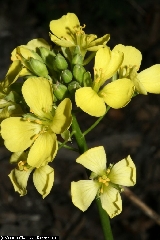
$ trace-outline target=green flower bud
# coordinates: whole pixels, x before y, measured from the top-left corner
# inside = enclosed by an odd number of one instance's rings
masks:
[[[74,94],[77,89],[81,88],[80,84],[76,81],[72,81],[70,84],[69,82],[68,89],[71,94]]]
[[[52,69],[53,68],[53,64],[56,54],[52,51],[51,51],[48,49],[44,47],[40,47],[39,50],[41,56],[44,62],[48,67]]]
[[[67,69],[68,65],[67,61],[66,60],[62,55],[58,53],[56,57],[55,58],[54,63],[55,67],[59,70],[63,70]]]
[[[68,93],[68,90],[66,86],[62,84],[61,84],[57,83],[59,84],[54,84],[53,87],[53,92],[55,96],[58,100],[63,100],[66,96],[67,98]]]
[[[74,55],[74,56],[72,60],[72,64],[75,65],[77,64],[82,65],[83,63],[83,56],[81,54],[78,54]]]
[[[47,77],[48,75],[48,71],[46,65],[40,61],[33,58],[30,58],[28,62],[33,72],[37,75],[41,77]]]
[[[85,68],[81,65],[78,64],[74,66],[73,71],[73,75],[76,80],[81,84],[82,84],[84,76],[85,71],[86,72]]]
[[[85,87],[90,87],[92,84],[92,80],[91,75],[89,71],[88,71],[84,73],[83,84]]]
[[[63,71],[62,70],[61,76],[62,80],[66,83],[68,83],[72,81],[73,76],[71,71],[67,69]]]
[[[73,53],[73,55],[80,54],[81,56],[81,50],[79,45],[75,46]]]

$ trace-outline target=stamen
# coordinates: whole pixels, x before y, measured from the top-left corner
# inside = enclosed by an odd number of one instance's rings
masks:
[[[101,187],[100,192],[102,195],[104,191],[103,192],[103,188],[102,189]]]
[[[36,134],[33,138],[33,142],[34,141],[39,137],[40,133]]]
[[[106,182],[105,185],[106,186],[108,186],[110,184]]]
[[[34,122],[38,124],[42,124],[42,121],[41,121],[37,119],[34,121]]]
[[[105,97],[106,95],[106,93],[102,92],[101,91],[100,96]]]
[[[106,172],[108,175],[110,173],[110,169],[107,169]]]
[[[18,162],[18,167],[20,171],[24,171],[23,170],[27,171],[28,170],[26,166],[24,166],[26,163],[26,161],[22,161]]]
[[[98,180],[99,182],[103,182],[103,181],[102,177],[99,177]]]

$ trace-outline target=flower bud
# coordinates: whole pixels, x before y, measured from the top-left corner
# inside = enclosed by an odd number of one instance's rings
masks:
[[[77,89],[81,88],[80,84],[76,81],[72,81],[70,84],[69,82],[68,89],[71,94],[74,94]]]
[[[57,83],[59,84],[54,84],[53,87],[53,92],[55,96],[58,100],[62,100],[67,96],[68,92],[68,90],[66,86],[62,84]]]
[[[81,50],[79,45],[75,46],[73,53],[73,55],[80,54],[81,54]]]
[[[56,54],[52,51],[51,51],[48,49],[44,47],[40,47],[39,50],[41,56],[44,62],[48,67],[52,69],[53,68],[53,64]]]
[[[56,57],[55,58],[54,62],[55,66],[58,70],[63,70],[67,69],[68,65],[67,61],[65,59],[62,55],[58,53]]]
[[[92,81],[90,72],[88,71],[84,73],[83,83],[85,87],[90,87],[92,85]]]
[[[74,56],[72,60],[72,64],[75,65],[77,64],[82,65],[83,63],[83,56],[81,54],[78,54],[74,55]]]
[[[85,71],[86,72],[85,68],[81,65],[78,64],[74,66],[73,71],[73,75],[76,80],[81,84],[82,84],[84,75]]]
[[[33,72],[37,75],[41,77],[47,77],[48,75],[48,71],[46,65],[40,61],[33,58],[30,58],[28,62]]]
[[[61,76],[62,80],[66,83],[68,83],[72,81],[73,76],[71,71],[67,69],[63,71],[62,70]]]

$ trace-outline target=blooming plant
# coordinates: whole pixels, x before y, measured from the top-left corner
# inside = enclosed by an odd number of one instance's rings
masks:
[[[83,211],[87,210],[94,199],[97,203],[102,222],[105,239],[113,239],[109,223],[109,217],[112,218],[121,213],[122,209],[122,201],[120,193],[124,191],[123,186],[134,186],[136,182],[136,168],[131,156],[127,156],[118,163],[106,165],[107,160],[105,150],[103,146],[99,146],[88,149],[85,137],[92,129],[97,126],[101,119],[105,117],[110,108],[118,109],[126,106],[135,97],[139,94],[147,95],[147,93],[160,94],[160,64],[157,64],[145,70],[138,72],[140,67],[142,56],[139,50],[131,46],[125,46],[121,44],[116,45],[112,50],[106,45],[111,37],[107,34],[100,38],[93,34],[86,34],[84,31],[85,25],[81,27],[77,16],[73,13],[69,13],[56,20],[50,21],[50,36],[53,46],[42,38],[30,40],[27,44],[16,47],[11,54],[11,58],[12,62],[5,77],[0,83],[0,118],[1,130],[0,134],[6,148],[12,152],[10,162],[16,166],[9,175],[11,181],[15,190],[22,196],[27,195],[27,183],[32,170],[33,172],[33,182],[38,192],[45,198],[50,192],[54,184],[54,169],[50,165],[55,166],[51,162],[55,159],[58,151],[62,147],[72,150],[78,151],[80,155],[75,161],[87,169],[87,179],[71,182],[71,199],[74,205]],[[77,112],[81,111],[93,117],[99,118],[84,132],[82,132],[77,118]],[[89,71],[88,63],[92,63],[91,60],[94,60],[94,69],[93,73]],[[70,144],[71,139],[75,140],[78,149],[73,148]]]

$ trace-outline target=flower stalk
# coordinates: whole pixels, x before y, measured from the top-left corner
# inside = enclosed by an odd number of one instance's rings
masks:
[[[103,231],[104,236],[104,240],[113,240],[112,231],[111,229],[109,217],[107,213],[102,207],[101,202],[99,198],[96,198],[95,200],[97,204],[98,209],[100,218]],[[82,154],[88,149],[84,134],[83,134],[77,121],[77,120],[76,116],[72,113],[72,131],[74,131],[74,135],[79,149],[79,153]],[[101,121],[100,117],[98,120],[100,119]]]

